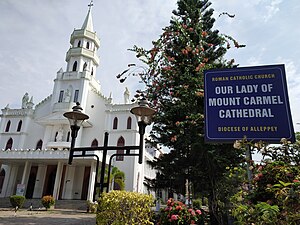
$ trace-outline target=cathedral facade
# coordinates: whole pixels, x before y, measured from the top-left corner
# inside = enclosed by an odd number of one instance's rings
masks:
[[[81,28],[73,31],[70,38],[71,47],[66,54],[66,70],[60,69],[54,80],[53,93],[34,106],[32,98],[27,93],[23,96],[21,108],[11,109],[8,105],[2,110],[0,128],[0,197],[7,197],[16,194],[22,194],[28,198],[40,198],[45,195],[52,195],[57,199],[83,199],[92,200],[94,195],[95,177],[97,173],[95,157],[88,157],[74,158],[72,165],[68,165],[69,150],[71,142],[69,121],[63,115],[66,111],[71,111],[76,102],[80,102],[83,112],[91,117],[81,125],[74,147],[81,147],[102,146],[105,132],[109,133],[108,145],[113,146],[139,145],[139,137],[137,121],[134,115],[130,113],[130,109],[138,104],[129,102],[129,94],[127,88],[124,92],[124,104],[114,104],[111,97],[105,97],[101,92],[101,85],[96,79],[96,74],[99,63],[97,52],[100,42],[93,28],[91,12],[90,8]],[[155,172],[145,161],[153,160],[160,152],[153,148],[146,146],[144,150],[143,164],[138,164],[138,157],[116,157],[112,164],[125,173],[125,190],[146,193],[152,192],[144,181],[148,178],[155,178]],[[102,160],[102,151],[94,151],[98,156]],[[117,152],[108,152],[109,156]]]

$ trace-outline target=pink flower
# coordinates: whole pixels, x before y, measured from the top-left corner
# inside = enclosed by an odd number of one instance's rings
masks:
[[[171,216],[171,221],[178,220],[178,215],[175,215],[175,214]]]
[[[260,165],[257,169],[258,171],[262,171],[263,170],[263,166]]]
[[[176,206],[176,210],[182,210],[182,207],[180,206]]]
[[[192,216],[195,216],[195,211],[192,209],[188,209],[188,212],[190,212]]]
[[[166,71],[171,70],[171,67],[169,66],[165,66],[167,67],[162,67],[162,70]]]
[[[203,68],[205,65],[205,63],[202,63],[198,65],[195,70],[197,72],[201,69],[199,68]]]
[[[181,50],[182,54],[187,55],[188,54],[188,50],[184,49]]]
[[[166,58],[170,61],[174,61],[175,60],[174,57],[168,57]]]
[[[201,210],[197,209],[196,212],[199,216],[200,215],[202,214]]]
[[[207,32],[206,31],[202,31],[202,35],[203,37],[207,36]]]
[[[173,136],[171,139],[171,142],[173,142],[177,141],[177,136]],[[172,205],[175,203],[171,204]]]

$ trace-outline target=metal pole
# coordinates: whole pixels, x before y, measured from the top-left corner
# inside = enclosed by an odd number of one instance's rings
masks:
[[[96,192],[97,184],[97,174],[98,176],[97,172],[98,174],[99,164],[99,157],[97,156],[96,171],[95,179],[94,183],[95,181],[94,187],[93,202],[95,202],[96,197],[94,197],[98,194]]]
[[[249,185],[248,183],[248,187],[250,192],[252,189],[252,184],[251,186],[252,179],[253,177],[252,172],[250,168],[252,159],[251,148],[251,146],[250,145],[246,145],[246,153],[247,169],[247,173]]]
[[[106,192],[108,193],[109,192],[110,180],[110,175],[112,163],[112,158],[113,158],[115,154],[114,154],[110,156],[108,169],[107,184],[107,188]]]
[[[76,125],[72,125],[71,128],[71,144],[70,148],[69,157],[68,164],[71,165],[73,160],[74,150],[75,142],[77,137],[78,131],[80,127]]]
[[[139,129],[140,139],[139,152],[139,156],[138,163],[141,164],[142,164],[143,160],[143,155],[144,141],[144,137],[146,124],[142,121],[139,121],[138,123]]]
[[[108,136],[109,136],[108,132],[105,132],[104,142],[104,146],[103,153],[101,169],[100,182],[100,191],[99,196],[103,193],[104,187],[104,182],[105,170],[106,160],[107,152],[108,140]]]

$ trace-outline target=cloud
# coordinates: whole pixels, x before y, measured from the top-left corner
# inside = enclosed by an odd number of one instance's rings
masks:
[[[264,17],[264,21],[266,22],[272,18],[280,9],[279,6],[282,1],[283,0],[271,0],[271,2],[267,5],[265,7],[266,11],[266,15]],[[268,0],[267,2],[269,2]]]
[[[55,1],[42,1],[30,0],[22,1],[0,0],[0,63],[1,73],[0,79],[1,85],[0,106],[4,107],[8,102],[12,105],[20,105],[22,96],[26,92],[34,96],[35,104],[51,94],[56,73],[61,68],[66,69],[65,55],[69,47],[69,38],[74,28],[80,28],[88,11],[88,2],[77,0]],[[211,0],[217,20],[215,26],[222,33],[230,35],[240,43],[248,45],[242,49],[230,49],[226,58],[233,58],[242,66],[282,63],[286,65],[288,84],[293,115],[300,116],[298,103],[300,94],[299,82],[298,78],[300,69],[300,44],[298,24],[300,6],[298,0],[255,0],[247,1],[233,0],[225,1]],[[92,9],[94,28],[100,39],[100,48],[98,52],[100,59],[100,65],[97,70],[96,76],[102,87],[102,93],[106,96],[113,92],[114,102],[123,102],[123,93],[127,85],[132,93],[139,87],[138,79],[130,77],[121,85],[115,76],[126,68],[128,63],[139,63],[134,54],[126,50],[135,45],[150,49],[152,40],[157,39],[162,32],[162,28],[168,25],[173,11],[176,7],[177,0],[153,0],[149,1],[131,0],[127,1],[117,0],[104,2],[96,1]],[[223,12],[236,15],[233,19],[223,16],[218,18],[218,15]]]

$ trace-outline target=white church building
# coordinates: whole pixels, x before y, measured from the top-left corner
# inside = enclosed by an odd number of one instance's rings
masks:
[[[93,200],[96,171],[96,157],[78,157],[73,159],[72,165],[68,165],[69,150],[71,142],[69,121],[63,115],[66,111],[71,111],[76,102],[80,102],[83,112],[89,116],[88,120],[84,122],[80,129],[76,140],[75,147],[81,147],[102,146],[105,132],[109,133],[108,146],[139,145],[139,137],[137,121],[134,115],[129,112],[131,108],[138,105],[129,101],[129,91],[124,89],[124,104],[114,104],[111,97],[105,97],[101,92],[100,85],[96,78],[97,68],[99,64],[97,53],[100,42],[93,28],[91,12],[90,8],[81,28],[73,31],[70,38],[71,47],[66,54],[66,70],[60,69],[54,80],[53,93],[34,106],[32,98],[26,93],[22,100],[22,107],[13,110],[8,105],[2,110],[0,128],[0,198],[22,193],[28,198],[40,198],[45,195],[52,195],[57,199],[76,199]],[[155,178],[155,172],[145,161],[152,160],[161,153],[153,148],[145,146],[143,164],[138,164],[138,157],[117,157],[112,164],[125,173],[125,190],[144,193],[153,193],[146,184],[145,178]],[[101,161],[102,155],[101,151],[95,151]],[[109,155],[117,152],[111,151]]]

